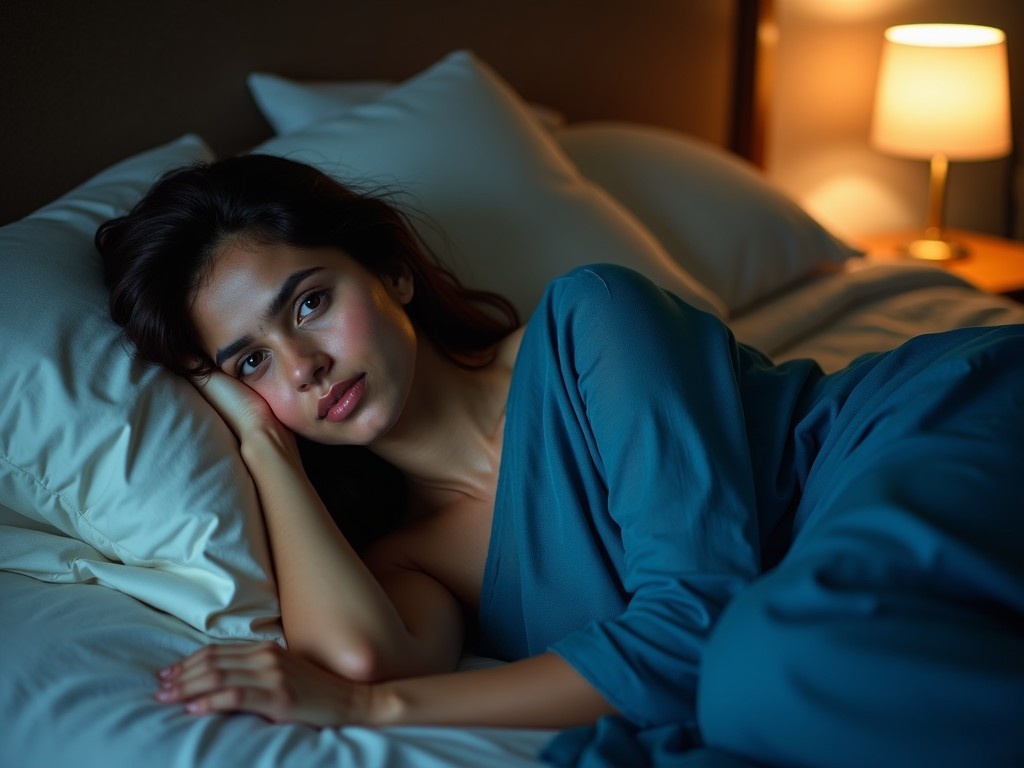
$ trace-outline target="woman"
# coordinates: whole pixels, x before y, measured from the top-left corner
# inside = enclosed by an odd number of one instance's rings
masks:
[[[982,745],[1002,758],[1024,752],[1013,721],[1024,690],[1024,571],[1019,554],[1024,532],[1019,487],[1024,331],[1019,327],[953,332],[914,340],[895,352],[863,358],[838,375],[826,376],[809,360],[778,366],[733,340],[726,326],[621,267],[591,266],[554,281],[524,330],[500,298],[466,289],[433,262],[396,209],[292,161],[253,154],[166,175],[130,214],[107,224],[96,234],[111,289],[111,310],[143,356],[193,379],[233,429],[260,495],[274,556],[288,650],[269,644],[213,645],[161,672],[158,699],[198,713],[241,710],[319,725],[416,723],[547,727],[600,726],[566,733],[547,753],[551,760],[637,764],[708,744],[764,762],[943,763]],[[303,470],[295,435],[321,444],[364,446],[403,473],[409,502],[402,523],[359,554],[337,529]],[[481,652],[513,663],[453,673],[467,635]],[[934,733],[934,723],[953,720],[960,729]]]

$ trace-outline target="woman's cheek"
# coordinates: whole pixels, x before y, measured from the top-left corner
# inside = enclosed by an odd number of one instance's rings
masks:
[[[277,420],[286,427],[293,432],[302,433],[307,420],[304,420],[301,405],[292,392],[286,392],[274,386],[261,387],[257,385],[255,388],[258,394],[266,401]]]
[[[298,403],[292,399],[288,399],[279,406],[275,407],[272,403],[271,407],[280,422],[290,430],[297,433],[309,432],[309,418],[305,418],[302,410],[298,407]]]

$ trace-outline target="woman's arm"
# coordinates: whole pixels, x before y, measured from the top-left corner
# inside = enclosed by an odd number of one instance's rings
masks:
[[[454,669],[462,644],[461,612],[453,596],[437,582],[413,571],[399,571],[389,576],[389,590],[402,597],[401,604],[418,608],[401,615],[390,598],[337,528],[303,470],[293,435],[277,422],[266,403],[251,390],[224,374],[215,374],[199,388],[240,438],[241,453],[258,490],[273,555],[284,628],[289,648],[345,678],[364,682]]]
[[[320,726],[360,725],[383,726],[420,724],[507,727],[563,728],[592,723],[602,715],[615,713],[607,701],[560,657],[548,653],[517,662],[463,672],[388,681],[375,684],[361,684],[345,680],[272,643],[208,647],[162,673],[159,699],[166,703],[183,703],[191,714],[234,711],[250,711],[277,722],[298,721]]]
[[[375,686],[372,692],[372,725],[415,724],[550,728],[564,728],[593,723],[601,716],[616,713],[612,705],[562,658],[552,653],[546,653],[520,661],[457,673],[389,681]]]

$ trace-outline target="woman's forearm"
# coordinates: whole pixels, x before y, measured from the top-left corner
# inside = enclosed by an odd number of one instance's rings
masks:
[[[157,700],[167,704],[184,704],[188,712],[196,714],[243,711],[257,713],[275,722],[303,722],[318,726],[337,727],[347,725],[389,726],[422,724],[491,727],[563,728],[592,723],[602,715],[615,713],[613,707],[560,657],[550,654],[489,668],[370,684],[353,682],[329,671],[300,654],[282,649],[274,643],[211,644],[161,672]]]
[[[438,671],[450,663],[416,644],[385,592],[337,528],[305,474],[293,443],[279,435],[259,433],[242,441],[242,454],[257,486],[273,554],[285,632],[289,646],[348,679],[366,681]],[[457,646],[449,652],[457,654]]]
[[[374,686],[371,725],[447,725],[542,728],[563,728],[592,723],[602,716],[615,713],[614,707],[562,658],[551,652],[521,661],[456,673],[389,681]]]

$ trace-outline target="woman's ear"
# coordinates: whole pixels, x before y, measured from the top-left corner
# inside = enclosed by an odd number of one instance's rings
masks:
[[[412,272],[407,265],[401,264],[396,267],[395,271],[389,274],[385,274],[382,279],[387,289],[394,299],[404,306],[408,304],[412,299],[414,294],[414,280]]]

